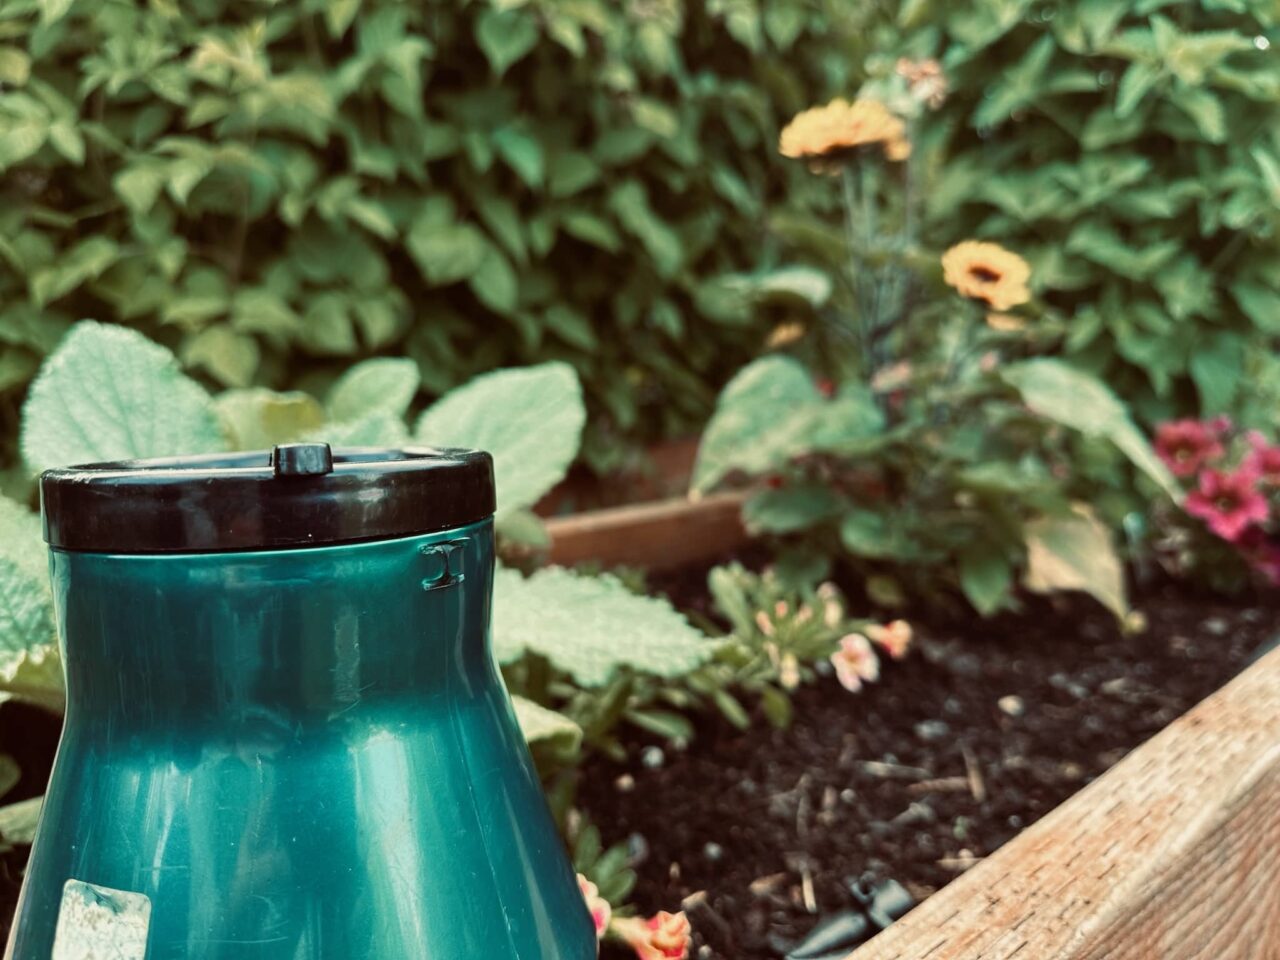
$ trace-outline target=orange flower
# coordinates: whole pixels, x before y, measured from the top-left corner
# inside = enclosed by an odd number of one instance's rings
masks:
[[[1004,311],[1028,302],[1031,298],[1028,284],[1031,269],[1023,258],[993,243],[967,240],[949,249],[942,258],[945,281],[962,295],[980,302],[997,311]]]
[[[824,106],[814,107],[799,114],[782,130],[778,149],[786,157],[813,161],[839,159],[860,149],[880,147],[889,160],[900,161],[910,155],[911,146],[906,137],[905,125],[882,104],[873,100],[856,100],[852,103],[839,98]]]
[[[868,626],[865,630],[867,637],[880,646],[895,660],[901,660],[907,653],[912,642],[913,634],[911,626],[904,620],[896,620],[884,625],[876,625]]]
[[[673,914],[663,911],[648,919],[630,918],[614,919],[611,929],[630,945],[640,960],[687,960],[690,943],[690,926],[684,911]]]
[[[600,896],[597,886],[581,874],[577,874],[578,884],[595,926],[597,941],[602,938],[610,923],[612,912],[610,903]]]

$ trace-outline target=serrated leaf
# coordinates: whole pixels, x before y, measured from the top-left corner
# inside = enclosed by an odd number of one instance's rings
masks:
[[[224,451],[225,445],[212,402],[203,389],[181,373],[174,354],[132,330],[88,321],[77,324],[41,368],[22,410],[21,450],[29,469],[38,470],[80,463]]]
[[[270,449],[278,444],[300,441],[310,432],[321,427],[324,422],[324,412],[319,402],[309,394],[299,391],[280,393],[263,387],[224,391],[214,401],[215,409],[227,437],[229,450],[253,450]]]
[[[707,491],[732,471],[741,471],[754,476],[777,468],[791,457],[808,449],[810,431],[822,406],[822,398],[807,369],[789,357],[774,356],[757,360],[738,373],[723,391],[702,438],[692,479],[692,490]]]
[[[1124,405],[1109,388],[1096,377],[1057,359],[1041,358],[1010,365],[1003,373],[1004,379],[1019,391],[1025,403],[1038,414],[1088,435],[1109,439],[1128,457],[1133,464],[1155,482],[1173,499],[1180,500],[1181,493],[1174,479],[1130,417]]]
[[[545,568],[526,578],[516,571],[501,568],[496,572],[494,599],[494,647],[500,663],[509,663],[528,651],[537,653],[585,687],[605,686],[620,667],[668,678],[689,673],[707,660],[715,647],[664,600],[633,594],[613,575],[580,576],[561,568]]]
[[[1036,592],[1083,591],[1094,597],[1122,620],[1127,614],[1128,607],[1123,568],[1108,529],[1087,508],[1079,507],[1071,515],[1039,518],[1028,524],[1025,533],[1028,556],[1028,567],[1024,582],[1027,588]]]
[[[574,369],[565,363],[554,362],[531,367],[496,371],[476,378],[445,396],[422,415],[415,431],[416,440],[429,444],[487,450],[494,458],[499,520],[516,510],[530,507],[563,478],[578,452],[586,416],[581,387]]]
[[[551,710],[523,697],[513,695],[511,699],[517,720],[527,742],[531,745],[538,744],[548,750],[556,757],[571,758],[577,754],[581,744],[583,731],[573,720],[558,712]]]
[[[336,421],[350,421],[378,412],[384,412],[400,418],[404,417],[419,389],[421,380],[417,363],[407,358],[377,358],[358,363],[343,374],[330,390],[326,398],[326,407],[330,418]]]

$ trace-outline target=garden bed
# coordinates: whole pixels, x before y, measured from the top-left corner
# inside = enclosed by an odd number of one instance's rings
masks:
[[[695,957],[764,960],[799,939],[825,914],[853,905],[847,885],[865,872],[902,881],[917,898],[926,898],[1068,798],[1236,674],[1274,636],[1275,607],[1264,603],[1226,604],[1170,588],[1145,596],[1139,605],[1150,619],[1147,631],[1123,636],[1110,616],[1085,600],[1034,603],[1023,615],[925,626],[909,660],[888,664],[881,682],[853,696],[827,678],[797,694],[795,721],[789,731],[771,730],[762,721],[744,733],[709,717],[688,750],[674,755],[636,737],[629,766],[597,761],[585,774],[582,804],[610,842],[628,841],[641,879],[633,899],[643,910],[670,909],[683,902],[696,928]]]

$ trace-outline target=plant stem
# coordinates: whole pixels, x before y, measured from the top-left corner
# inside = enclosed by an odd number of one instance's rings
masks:
[[[863,263],[858,256],[859,244],[856,220],[859,203],[857,182],[852,164],[845,164],[841,172],[848,253],[848,282],[857,302],[858,313],[856,334],[858,343],[860,371],[864,377],[870,376],[869,353],[870,346],[868,316],[872,307],[868,301],[866,286],[862,273]]]

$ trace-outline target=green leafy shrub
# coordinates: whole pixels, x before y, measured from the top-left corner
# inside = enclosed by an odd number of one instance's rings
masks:
[[[1028,257],[1044,300],[1071,318],[1062,345],[1074,362],[1098,374],[1149,422],[1196,410],[1211,414],[1237,407],[1258,425],[1270,425],[1280,372],[1272,347],[1280,326],[1280,74],[1275,65],[1280,11],[1272,0],[1080,0],[913,1],[896,4],[897,25],[883,37],[918,56],[938,56],[953,88],[928,136],[940,151],[928,191],[930,236],[938,243],[974,236],[995,239]]]
[[[784,190],[790,173],[762,149],[776,134],[776,119],[824,88],[847,85],[859,12],[836,0],[630,0],[402,3],[397,0],[203,0],[190,4],[73,0],[15,0],[0,10],[0,393],[21,389],[73,319],[91,315],[138,328],[177,351],[184,365],[223,387],[325,390],[326,379],[356,358],[395,351],[416,361],[424,390],[437,395],[485,370],[537,360],[567,360],[581,373],[598,422],[593,449],[600,463],[611,436],[687,428],[705,416],[715,389],[764,335],[754,302],[795,295],[795,279],[759,280],[770,254],[763,240],[761,198]],[[315,414],[303,398],[293,397],[293,415]]]

